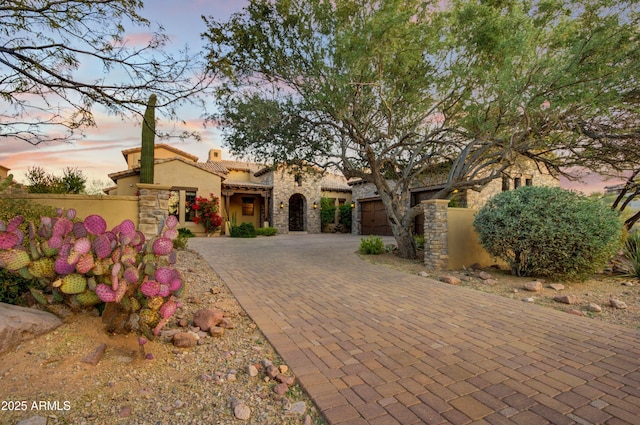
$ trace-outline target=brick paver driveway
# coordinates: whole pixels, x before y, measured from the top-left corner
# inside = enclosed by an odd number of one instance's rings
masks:
[[[268,238],[246,239],[214,238],[191,239],[189,245],[208,260],[299,379],[330,424],[412,424],[416,423],[567,424],[640,424],[640,332],[520,302],[449,285],[363,262],[355,254],[360,238],[349,235],[284,235]]]

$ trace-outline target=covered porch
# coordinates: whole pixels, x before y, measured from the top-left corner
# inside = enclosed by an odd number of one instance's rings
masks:
[[[221,192],[222,196],[221,202],[223,209],[223,216],[225,221],[237,225],[248,222],[253,224],[257,228],[270,225],[271,219],[269,211],[272,200],[272,186],[264,184],[251,182],[226,181],[222,183],[222,188]],[[226,225],[224,231],[226,235]]]

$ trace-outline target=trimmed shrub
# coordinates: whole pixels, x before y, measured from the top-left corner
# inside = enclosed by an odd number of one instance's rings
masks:
[[[367,238],[362,238],[360,244],[359,251],[361,254],[372,255],[377,255],[382,254],[385,250],[385,246],[383,241],[381,237],[372,235]]]
[[[245,222],[239,225],[231,227],[230,236],[238,238],[254,238],[257,236],[255,228],[253,224],[248,222]]]
[[[603,268],[621,246],[622,224],[615,212],[598,202],[572,192],[558,188],[531,186],[500,193],[489,201],[477,214],[473,224],[480,237],[480,242],[491,255],[502,259],[510,265],[512,273],[520,276],[535,275],[568,280],[585,280],[595,272]]]
[[[277,234],[277,229],[273,227],[263,227],[261,228],[257,228],[255,229],[257,237],[258,236],[273,236]]]
[[[0,220],[7,222],[12,218],[20,215],[24,217],[24,221],[20,226],[24,233],[26,231],[28,222],[40,223],[40,217],[47,216],[52,217],[57,215],[57,210],[55,207],[47,206],[23,199],[14,199],[9,198],[5,199],[0,199]]]

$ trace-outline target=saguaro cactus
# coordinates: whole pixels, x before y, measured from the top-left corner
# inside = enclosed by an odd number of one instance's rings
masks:
[[[140,181],[142,183],[154,184],[154,155],[155,133],[155,107],[157,99],[156,94],[151,94],[148,101],[147,107],[145,111],[142,127],[142,141],[141,156]]]

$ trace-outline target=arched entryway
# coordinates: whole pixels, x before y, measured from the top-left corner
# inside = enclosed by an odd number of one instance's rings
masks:
[[[305,231],[305,206],[306,200],[304,196],[300,194],[295,194],[290,197],[289,202],[289,231]]]

